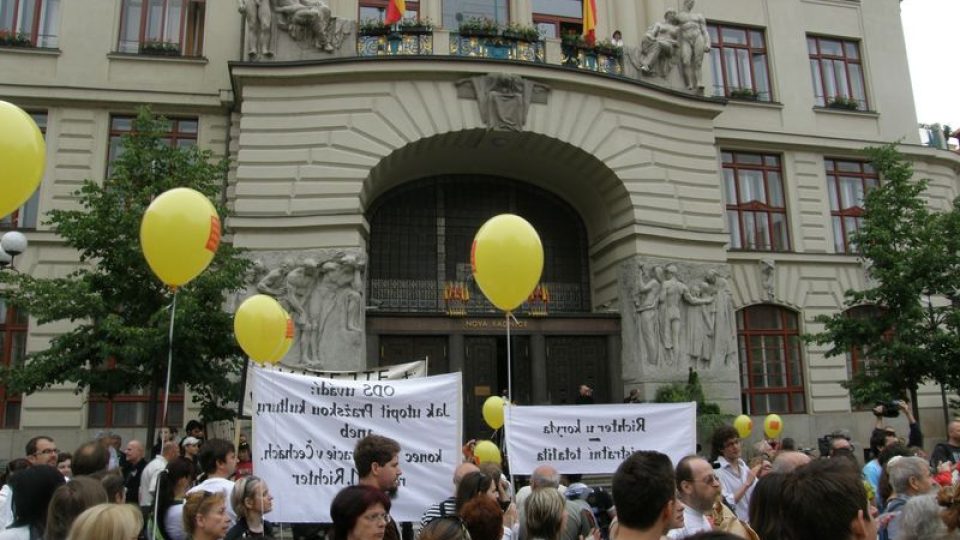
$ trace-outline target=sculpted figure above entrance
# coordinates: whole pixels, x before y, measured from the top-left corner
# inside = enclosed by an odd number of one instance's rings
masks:
[[[260,253],[248,281],[246,296],[259,293],[274,297],[289,313],[295,324],[295,342],[281,363],[287,366],[329,371],[361,369],[364,365],[364,296],[363,277],[367,262],[362,254],[339,251],[323,251],[300,254],[277,252]]]

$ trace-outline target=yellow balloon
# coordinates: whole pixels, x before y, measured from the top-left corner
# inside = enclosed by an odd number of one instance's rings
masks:
[[[740,415],[734,420],[733,425],[737,431],[741,438],[747,438],[751,434],[753,426],[752,421],[750,417],[746,415]]]
[[[478,459],[480,464],[490,462],[500,465],[502,461],[500,450],[492,441],[484,440],[477,443],[474,449],[474,454]]]
[[[473,274],[478,285],[488,299],[497,307],[505,311],[510,311],[521,305],[528,297],[539,281],[542,273],[544,256],[541,241],[536,231],[530,223],[518,216],[511,214],[501,214],[490,219],[480,228],[475,237],[471,252],[471,259]]]
[[[290,349],[294,340],[294,324],[292,319],[287,313],[286,330],[284,339],[277,350],[272,356],[265,361],[265,363],[276,364],[282,360]]]
[[[504,425],[504,400],[498,396],[491,396],[486,399],[482,407],[482,415],[486,423],[493,429],[498,429]]]
[[[163,193],[150,204],[142,219],[140,233],[142,251],[150,267],[162,282],[169,286],[176,287],[187,283],[203,272],[213,259],[221,238],[221,223],[215,208],[204,195],[190,188],[175,188]]]
[[[11,103],[0,101],[0,218],[7,216],[27,201],[37,188],[42,178],[45,164],[45,144],[43,136],[38,127],[29,114]]]
[[[267,295],[257,294],[246,299],[238,308],[234,317],[234,329],[237,340],[243,350],[252,360],[262,363],[276,363],[283,355],[277,356],[287,339],[289,315],[275,299]]]
[[[764,431],[767,437],[767,438],[774,439],[779,437],[783,430],[784,426],[783,422],[779,415],[775,414],[769,414],[764,421]]]

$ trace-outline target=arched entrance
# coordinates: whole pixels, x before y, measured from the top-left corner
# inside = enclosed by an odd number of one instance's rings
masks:
[[[519,323],[512,333],[514,400],[519,403],[574,403],[579,383],[593,386],[598,402],[612,399],[610,374],[618,371],[618,318],[591,314],[588,243],[583,221],[571,205],[540,187],[491,175],[446,175],[411,181],[384,193],[372,203],[366,219],[370,223],[367,325],[369,364],[387,365],[429,358],[431,374],[461,370],[464,378],[464,401],[465,437],[486,436],[479,411],[485,398],[503,392],[507,386],[507,344],[503,317],[483,296],[471,279],[470,248],[475,233],[486,220],[505,211],[523,216],[537,229],[544,246],[545,266],[538,294],[516,311]]]

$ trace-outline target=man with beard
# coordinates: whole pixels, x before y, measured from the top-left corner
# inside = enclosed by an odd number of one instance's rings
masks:
[[[682,528],[672,530],[668,536],[672,539],[686,538],[700,532],[713,530],[713,526],[707,517],[711,512],[720,494],[721,489],[720,482],[709,462],[698,456],[686,456],[678,464],[676,470],[676,482],[678,494],[684,506],[684,524]]]
[[[402,472],[399,465],[399,458],[400,446],[395,440],[378,435],[369,435],[358,441],[354,451],[354,461],[357,471],[360,485],[367,485],[382,490],[392,499],[396,496]],[[401,536],[398,523],[391,518],[385,530],[383,540],[400,540]]]

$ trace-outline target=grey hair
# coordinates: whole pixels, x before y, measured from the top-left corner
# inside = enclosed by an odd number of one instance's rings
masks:
[[[892,487],[897,494],[906,495],[910,488],[909,482],[912,477],[920,478],[929,467],[927,462],[922,458],[914,456],[896,456],[888,462],[886,467],[888,476]]]
[[[544,474],[543,471],[538,468],[533,474],[530,481],[531,488],[557,488],[560,483],[560,476],[558,472],[554,470],[549,474]]]
[[[946,525],[941,518],[942,509],[939,505],[935,496],[927,495],[920,495],[908,499],[900,512],[899,521],[899,534],[892,540],[941,540],[957,537],[949,533]]]

